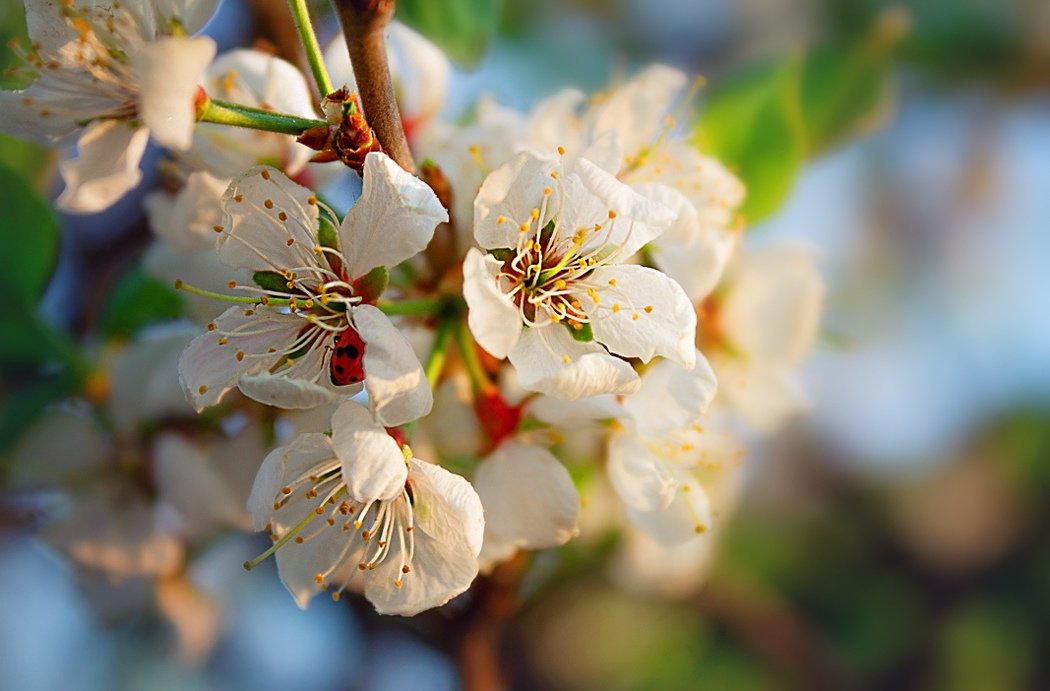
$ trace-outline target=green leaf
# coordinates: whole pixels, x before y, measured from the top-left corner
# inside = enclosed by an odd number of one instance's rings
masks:
[[[36,145],[0,133],[0,164],[19,174],[30,183],[35,186],[39,185],[52,158],[52,152]]]
[[[3,221],[0,225],[0,242],[4,248],[5,264],[3,270],[6,283],[29,304],[35,304],[44,292],[56,262],[59,244],[59,228],[57,220],[50,207],[34,190],[21,175],[6,167],[0,165],[0,207],[3,211]]]
[[[476,63],[497,31],[504,4],[503,0],[445,0],[438,2],[431,0],[398,0],[396,7],[396,18],[415,29],[439,46],[453,61],[463,66],[470,66]]]
[[[104,308],[100,324],[102,332],[109,337],[129,336],[151,323],[179,318],[183,312],[183,298],[167,283],[147,275],[139,268],[135,268],[123,276],[114,288]]]
[[[770,215],[781,205],[791,190],[805,157],[805,136],[799,99],[803,60],[795,56],[773,67],[754,70],[713,90],[698,125],[696,139],[701,149],[719,159],[738,175],[748,188],[742,211],[750,223],[756,222]]]

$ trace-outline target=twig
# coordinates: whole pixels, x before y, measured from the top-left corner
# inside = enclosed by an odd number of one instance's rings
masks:
[[[384,151],[405,170],[414,173],[415,169],[404,131],[396,100],[389,68],[384,37],[384,31],[394,14],[395,0],[332,0],[337,11],[345,38],[364,112]]]

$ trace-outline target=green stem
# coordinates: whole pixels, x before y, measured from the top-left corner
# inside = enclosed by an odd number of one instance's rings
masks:
[[[300,36],[305,53],[322,98],[332,93],[334,89],[324,63],[320,47],[314,32],[305,0],[289,0],[289,5],[294,22]]]
[[[236,104],[214,99],[207,99],[198,111],[198,121],[267,131],[298,136],[313,127],[329,125],[325,121],[310,119]]]
[[[494,386],[485,370],[478,355],[474,341],[466,320],[462,320],[456,332],[456,341],[475,392],[490,392]]]
[[[263,553],[251,560],[244,562],[243,566],[245,570],[250,571],[263,561],[273,554],[307,526],[311,522],[323,514],[323,512],[319,514],[316,510],[311,510],[308,515]],[[338,500],[347,493],[347,488],[344,486],[337,491],[335,495],[332,496],[332,500]]]
[[[392,316],[428,315],[438,313],[444,306],[444,301],[439,298],[427,298],[423,299],[406,300],[394,302],[379,302],[376,306],[385,314]]]

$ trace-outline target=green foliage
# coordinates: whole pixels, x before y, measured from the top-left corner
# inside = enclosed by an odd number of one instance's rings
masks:
[[[124,337],[132,335],[139,330],[152,323],[177,318],[183,314],[183,299],[175,290],[166,283],[145,274],[137,267],[124,275],[113,289],[103,310],[100,324],[102,332],[108,337]]]
[[[5,263],[3,282],[5,286],[28,304],[33,305],[42,295],[55,265],[59,242],[59,230],[57,220],[49,207],[21,176],[9,168],[0,166],[0,206],[3,210],[4,218],[0,230],[0,240],[4,247],[5,255],[12,260]],[[12,295],[5,290],[5,295]]]
[[[817,48],[801,55],[792,55],[780,61],[753,68],[713,88],[696,128],[696,142],[704,151],[718,157],[739,175],[749,190],[742,211],[751,224],[769,217],[784,203],[806,159],[827,152],[850,137],[873,128],[891,104],[890,74],[892,50],[905,29],[905,22],[898,14],[887,14],[866,35]]]
[[[439,3],[432,0],[399,0],[396,6],[397,19],[417,30],[442,48],[451,59],[461,65],[468,66],[476,63],[497,31],[503,8],[503,0],[445,0]]]

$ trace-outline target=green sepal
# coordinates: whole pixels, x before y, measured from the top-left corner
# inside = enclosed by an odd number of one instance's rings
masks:
[[[288,279],[276,272],[268,271],[258,271],[253,273],[253,280],[261,289],[285,293],[289,292],[287,287]]]
[[[515,254],[514,250],[507,248],[498,248],[496,249],[490,250],[490,254],[498,260],[504,262],[513,258]]]
[[[593,332],[590,323],[580,323],[581,328],[577,329],[571,323],[565,323],[565,324],[574,340],[581,342],[591,342],[594,338]]]
[[[336,226],[328,219],[323,215],[319,217],[318,237],[318,241],[321,246],[339,250],[339,241]]]
[[[352,283],[354,295],[362,298],[363,302],[370,304],[376,302],[385,290],[389,282],[389,273],[385,267],[380,266],[371,270],[364,276],[357,279]]]

